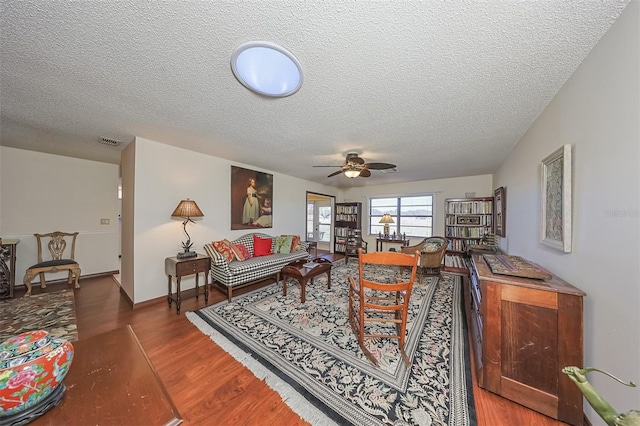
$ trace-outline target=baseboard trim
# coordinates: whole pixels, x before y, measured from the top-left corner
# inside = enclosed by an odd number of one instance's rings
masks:
[[[113,271],[109,271],[92,274],[80,275],[79,280],[80,281],[84,279],[108,276],[112,276],[120,273],[119,269]],[[47,285],[54,284],[66,283],[68,278],[61,278],[63,279],[48,280],[46,281]],[[27,287],[22,283],[16,283],[15,287]],[[40,285],[40,281],[33,281],[32,284],[33,286]],[[81,281],[79,285],[82,285]]]

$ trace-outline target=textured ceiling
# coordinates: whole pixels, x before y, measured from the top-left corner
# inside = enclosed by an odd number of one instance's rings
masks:
[[[627,1],[608,0],[518,1],[321,1],[280,0],[148,2],[138,1],[1,1],[0,21],[1,113],[0,141],[1,145],[118,163],[121,149],[97,144],[101,136],[128,142],[137,136],[329,185],[352,186],[492,173],[626,6]],[[274,100],[251,93],[233,78],[229,62],[233,48],[249,40],[272,41],[292,51],[304,68],[304,83],[298,94]],[[397,173],[372,172],[371,178],[325,177],[334,170],[312,165],[340,165],[352,150],[371,162],[389,162],[398,165]]]

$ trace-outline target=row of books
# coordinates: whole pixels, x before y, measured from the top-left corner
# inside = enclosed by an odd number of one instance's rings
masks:
[[[445,262],[445,266],[448,267],[466,269],[468,268],[468,263],[467,259],[461,256],[451,255],[446,255],[444,260]]]
[[[334,235],[337,237],[345,237],[349,236],[349,235],[352,230],[351,228],[345,227],[334,227]]]
[[[461,226],[457,227],[451,226],[446,226],[446,237],[471,238],[481,238],[485,235],[491,233],[491,227],[465,227]]]
[[[337,205],[336,208],[336,213],[339,214],[357,214],[358,212],[358,206],[345,206]]]
[[[336,243],[335,246],[335,251],[338,252],[345,252],[346,250],[346,244]]]
[[[336,218],[335,216],[336,221],[341,221],[356,222],[358,218],[358,214],[344,214],[336,213]]]
[[[448,202],[448,209],[447,213],[452,214],[492,214],[493,201],[465,201],[463,202]]]

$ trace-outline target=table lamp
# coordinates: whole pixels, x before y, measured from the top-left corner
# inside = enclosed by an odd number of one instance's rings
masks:
[[[188,233],[187,234],[186,226],[188,222],[196,223],[190,218],[195,217],[203,217],[204,215],[194,200],[187,199],[181,201],[171,215],[173,217],[179,217],[184,219],[183,224],[183,229],[187,238],[187,242],[182,242],[182,246],[184,251],[177,254],[177,257],[181,259],[184,258],[194,257],[198,254],[194,251],[189,251],[193,244]]]
[[[388,238],[390,233],[390,229],[389,224],[394,222],[390,214],[384,214],[379,222],[384,224],[384,237]]]

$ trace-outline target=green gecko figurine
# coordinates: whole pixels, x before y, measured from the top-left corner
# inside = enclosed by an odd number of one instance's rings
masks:
[[[597,371],[602,373],[629,387],[637,386],[632,382],[627,383],[605,371],[593,367],[581,369],[574,366],[570,366],[562,368],[562,372],[566,374],[578,387],[589,403],[609,426],[640,426],[640,410],[632,410],[626,413],[622,413],[618,414],[615,410],[595,389],[586,379],[586,374],[591,371]]]

